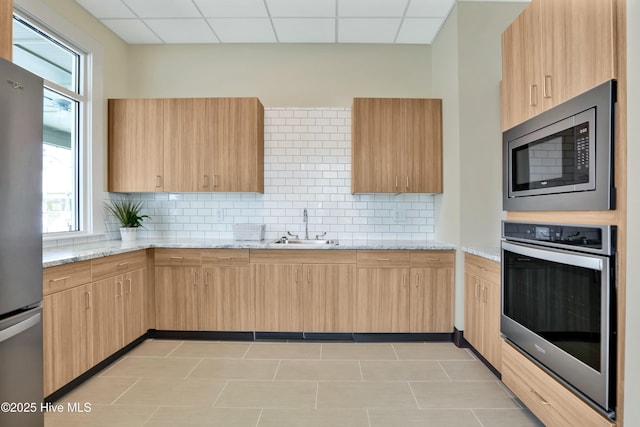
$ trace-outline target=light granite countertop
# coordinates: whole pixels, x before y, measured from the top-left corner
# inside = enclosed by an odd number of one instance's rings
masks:
[[[501,260],[501,253],[499,248],[480,248],[462,247],[463,252],[482,257],[493,261],[500,262]]]
[[[289,245],[275,244],[272,240],[258,241],[243,241],[208,239],[140,239],[135,242],[123,242],[119,240],[107,240],[98,242],[43,249],[43,268],[51,267],[70,263],[151,248],[184,248],[205,249],[209,248],[260,249],[282,249],[291,250],[295,249],[306,250],[310,249],[333,250],[456,250],[456,245],[435,241],[392,240],[362,241],[344,241],[340,240],[338,245],[327,244],[323,245],[308,244],[302,245]]]

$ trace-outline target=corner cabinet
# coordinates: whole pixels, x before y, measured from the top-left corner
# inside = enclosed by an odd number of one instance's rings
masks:
[[[257,98],[174,98],[170,99],[109,99],[109,192],[264,192],[264,108]]]
[[[442,193],[442,101],[438,99],[372,98],[354,98],[352,108],[352,193]]]
[[[502,77],[501,90],[502,130],[508,129],[605,81],[616,78],[615,23],[615,0],[534,0],[502,34]]]
[[[49,395],[141,336],[151,327],[146,316],[146,301],[149,295],[147,271],[147,251],[138,251],[43,269],[44,395]]]
[[[501,344],[502,340],[500,334],[500,276],[499,263],[470,254],[465,254],[465,302],[464,306],[465,320],[464,338],[496,369],[501,371]]]

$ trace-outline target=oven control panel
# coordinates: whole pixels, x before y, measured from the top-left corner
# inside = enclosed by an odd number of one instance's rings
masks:
[[[608,253],[613,251],[616,226],[581,225],[569,224],[532,223],[503,221],[502,234],[503,239],[557,247],[570,247],[576,249],[580,248],[589,252]]]

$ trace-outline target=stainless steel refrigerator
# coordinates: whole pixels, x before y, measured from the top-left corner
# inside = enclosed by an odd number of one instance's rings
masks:
[[[8,61],[0,58],[0,405],[0,426],[43,427],[44,417],[40,407],[43,397],[42,275],[42,166],[43,80]]]

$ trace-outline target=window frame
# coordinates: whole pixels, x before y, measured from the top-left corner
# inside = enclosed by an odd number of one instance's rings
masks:
[[[43,240],[53,240],[78,237],[89,234],[93,231],[91,227],[92,221],[90,217],[91,213],[91,165],[89,155],[91,137],[88,124],[91,113],[90,66],[91,55],[88,51],[66,37],[60,34],[61,33],[28,14],[14,7],[12,22],[16,19],[57,44],[77,55],[77,75],[74,83],[77,87],[77,93],[43,77],[44,88],[60,94],[77,102],[78,106],[76,121],[74,125],[77,136],[75,141],[76,147],[74,166],[75,206],[74,213],[77,230],[67,231],[42,232]]]

